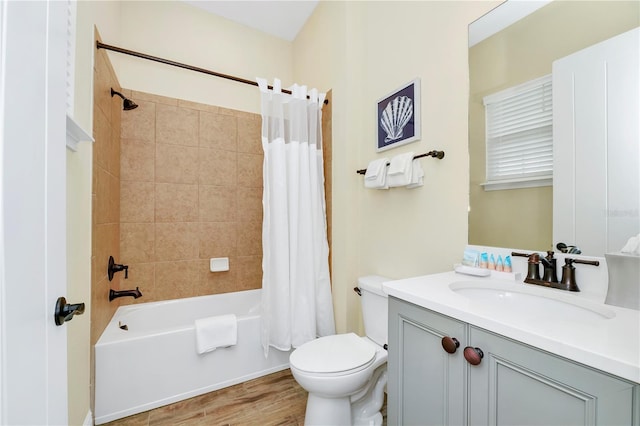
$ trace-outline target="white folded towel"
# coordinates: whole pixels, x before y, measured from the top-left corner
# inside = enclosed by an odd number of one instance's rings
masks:
[[[406,187],[408,189],[413,189],[424,185],[424,172],[419,159],[414,159],[412,163],[412,174],[410,182]]]
[[[215,350],[216,348],[234,345],[237,343],[237,320],[234,314],[215,316],[195,320],[195,325],[197,353],[201,354]]]
[[[625,245],[621,250],[622,253],[627,253],[631,254],[640,255],[640,234],[637,235],[630,238],[629,239]]]
[[[392,157],[387,173],[387,185],[390,187],[396,187],[405,186],[411,183],[412,169],[412,164],[414,153],[409,151],[408,153],[402,154]]]
[[[366,170],[364,181],[365,183],[365,188],[378,189],[388,189],[388,186],[386,184],[386,171],[387,163],[389,162],[388,158],[381,158],[370,162]]]

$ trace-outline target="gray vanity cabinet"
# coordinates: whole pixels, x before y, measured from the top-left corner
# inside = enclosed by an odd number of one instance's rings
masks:
[[[388,356],[387,417],[389,425],[459,425],[465,423],[465,363],[461,350],[467,345],[467,327],[464,323],[427,310],[412,304],[389,297],[389,345]],[[442,337],[456,338],[460,345],[453,354],[446,353],[441,344]]]
[[[640,425],[640,386],[552,354],[403,301],[389,297],[388,425],[550,425]],[[481,349],[483,356],[478,366],[466,362],[463,352],[466,346]],[[456,337],[461,344],[453,354],[447,353],[440,342],[444,336]]]

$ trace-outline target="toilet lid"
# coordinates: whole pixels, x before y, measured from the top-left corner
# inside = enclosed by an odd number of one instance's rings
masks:
[[[290,357],[290,364],[299,370],[314,373],[334,373],[343,372],[355,369],[371,362],[375,357],[376,351],[373,345],[365,341],[360,337],[353,333],[348,333],[322,337],[304,344],[295,350]]]

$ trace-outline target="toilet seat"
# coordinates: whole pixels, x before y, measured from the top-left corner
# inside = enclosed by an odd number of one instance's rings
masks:
[[[377,351],[373,344],[369,343],[354,333],[350,333],[322,337],[304,344],[295,350],[290,357],[290,366],[302,372],[314,375],[333,376],[352,374],[367,368],[375,361]]]

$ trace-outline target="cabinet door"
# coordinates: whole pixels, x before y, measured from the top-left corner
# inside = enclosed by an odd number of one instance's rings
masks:
[[[633,415],[634,397],[637,411],[638,387],[632,384],[565,359],[478,328],[470,326],[470,344],[481,349],[485,355],[480,364],[469,368],[469,420],[471,425],[542,425],[546,426],[557,425],[627,425],[637,424],[637,415],[634,423]]]
[[[465,420],[465,364],[462,352],[467,340],[465,323],[431,312],[412,304],[390,297],[389,302],[388,413],[388,425],[462,425]],[[451,355],[443,349],[441,341],[444,336],[456,337],[461,346]]]

